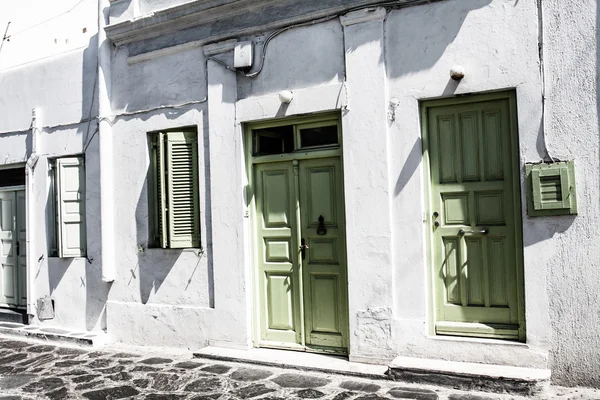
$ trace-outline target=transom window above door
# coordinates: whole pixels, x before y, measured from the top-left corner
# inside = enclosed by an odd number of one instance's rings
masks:
[[[320,150],[330,148],[339,148],[341,141],[341,133],[339,115],[335,114],[330,114],[293,119],[287,119],[278,124],[272,121],[264,124],[252,124],[252,152],[253,156],[262,156],[303,152],[314,150]]]

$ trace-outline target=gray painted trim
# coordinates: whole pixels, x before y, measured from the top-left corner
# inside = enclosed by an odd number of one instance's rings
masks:
[[[157,11],[144,16],[105,27],[107,37],[117,46],[148,39],[171,36],[171,39],[159,40],[164,43],[146,51],[169,47],[163,42],[172,40],[173,33],[186,37],[186,41],[202,41],[206,43],[228,39],[325,17],[350,11],[356,8],[381,4],[396,8],[407,6],[430,3],[438,0],[304,0],[300,3],[296,0],[197,0],[192,2]],[[170,46],[181,44],[185,42],[173,42]]]

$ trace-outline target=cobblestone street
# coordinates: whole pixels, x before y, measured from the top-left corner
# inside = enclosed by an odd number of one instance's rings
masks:
[[[346,400],[411,399],[432,400],[439,399],[462,400],[479,400],[521,398],[505,395],[460,392],[447,389],[411,385],[387,380],[370,380],[348,376],[306,372],[236,363],[210,361],[203,359],[191,359],[189,355],[143,354],[128,352],[59,346],[5,337],[0,337],[0,400],[35,399],[79,399],[102,400],[108,399],[223,400],[227,399],[236,400],[254,399],[259,400],[310,399]],[[600,392],[588,390],[565,390],[556,390],[543,398],[600,398]]]

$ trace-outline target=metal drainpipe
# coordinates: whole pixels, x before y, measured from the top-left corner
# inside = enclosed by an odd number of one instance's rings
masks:
[[[98,19],[98,73],[99,137],[100,164],[101,198],[101,227],[102,281],[107,282],[113,282],[115,278],[115,242],[114,189],[114,172],[112,127],[109,118],[112,113],[110,101],[111,83],[111,54],[110,43],[107,39],[104,29],[109,20],[109,10],[110,4],[109,0],[99,0]]]
[[[34,216],[35,211],[34,192],[34,169],[39,157],[37,156],[38,148],[38,137],[42,129],[40,110],[34,108],[32,111],[32,150],[30,155],[27,160],[25,169],[26,175],[26,214],[26,281],[27,315],[34,315],[35,305],[34,297],[35,295],[34,287],[35,265],[34,261],[36,258],[33,252],[35,242],[32,238],[36,228],[35,224],[38,219]]]

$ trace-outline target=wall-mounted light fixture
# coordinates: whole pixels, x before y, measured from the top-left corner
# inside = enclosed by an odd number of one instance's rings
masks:
[[[459,65],[456,65],[452,67],[450,71],[450,75],[453,80],[458,81],[462,80],[465,76],[465,70],[463,66]]]
[[[287,90],[282,90],[284,91],[279,92],[279,99],[282,103],[287,104],[291,103],[291,102],[293,99],[293,94],[291,91]]]

